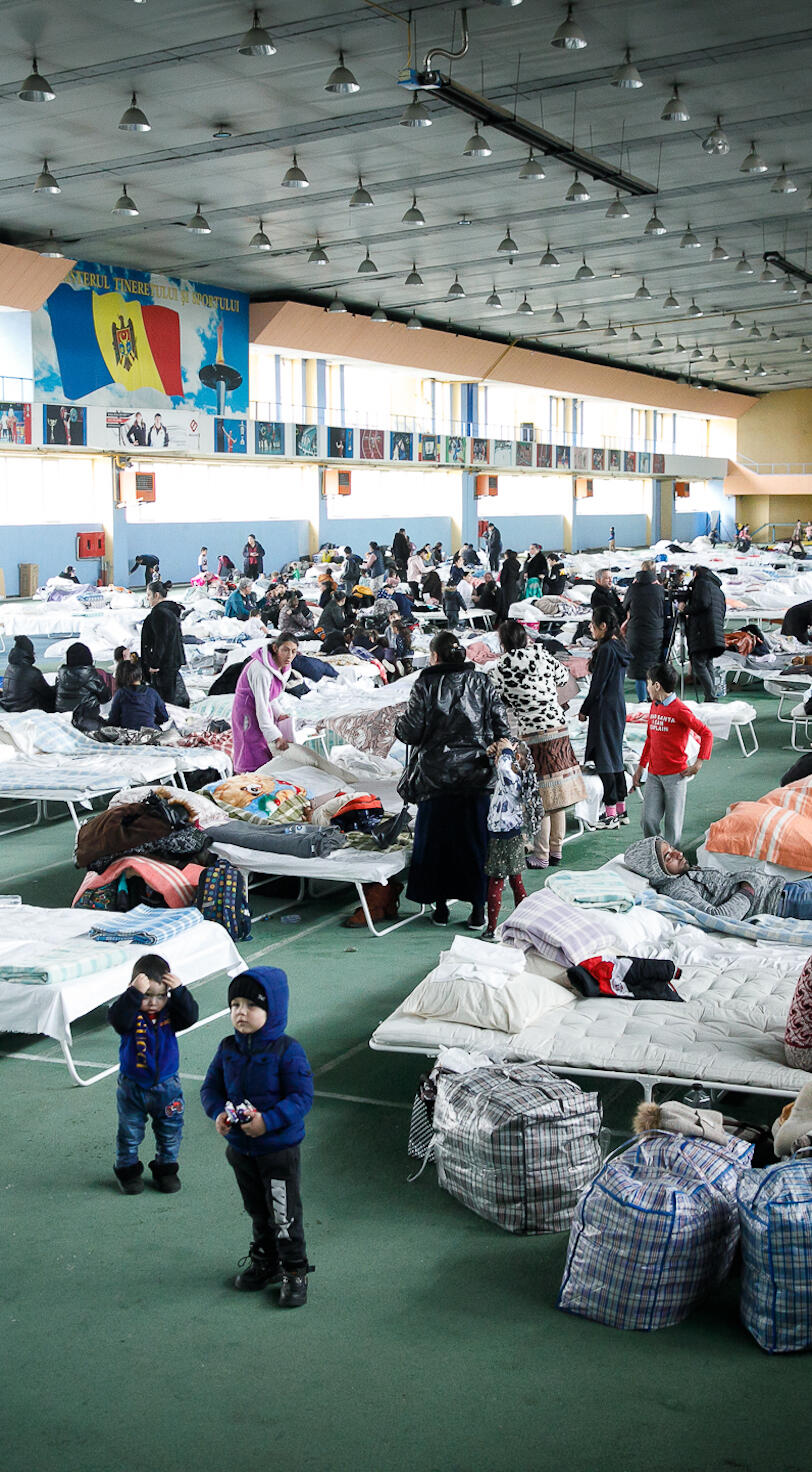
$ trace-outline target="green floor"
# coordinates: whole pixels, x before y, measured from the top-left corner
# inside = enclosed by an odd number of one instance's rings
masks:
[[[660,1472],[736,1469],[805,1472],[810,1460],[809,1359],[765,1357],[738,1323],[735,1281],[683,1325],[651,1336],[624,1334],[558,1313],[555,1304],[567,1237],[515,1238],[477,1218],[439,1191],[430,1169],[410,1186],[405,1146],[419,1059],[371,1053],[366,1042],[375,1025],[427,971],[451,937],[419,922],[380,941],[336,923],[350,905],[346,893],[302,908],[300,925],[259,922],[245,957],[287,968],[293,997],[290,1030],[304,1042],[315,1068],[317,1095],[304,1148],[304,1197],[311,1258],[317,1265],[306,1310],[284,1314],[263,1297],[234,1294],[228,1279],[250,1235],[219,1140],[198,1104],[198,1083],[225,1028],[219,1021],[181,1041],[189,1114],[181,1158],[183,1192],[170,1200],[151,1191],[126,1199],[115,1189],[110,1165],[115,1124],[114,1077],[85,1090],[71,1087],[60,1064],[26,1061],[59,1057],[52,1042],[5,1036],[0,1064],[4,1099],[3,1172],[2,1464],[6,1472],[154,1472],[207,1468],[333,1472],[415,1468],[423,1472],[587,1472],[655,1467]],[[792,760],[774,718],[776,701],[755,693],[761,751],[745,762],[735,742],[718,744],[712,761],[690,789],[685,842],[690,845],[731,800],[762,795]],[[43,906],[68,905],[76,886],[69,824],[61,822],[1,841],[0,887]],[[564,850],[571,868],[594,867],[638,835],[636,798],[631,828],[577,839]],[[95,1065],[115,1061],[116,1039],[99,1011],[75,1027],[75,1056]],[[637,1095],[612,1086],[605,1097],[610,1124],[625,1129]],[[202,1014],[225,1005],[225,982],[221,976],[196,988]],[[773,1118],[775,1104],[726,1096],[725,1107],[751,1118]]]

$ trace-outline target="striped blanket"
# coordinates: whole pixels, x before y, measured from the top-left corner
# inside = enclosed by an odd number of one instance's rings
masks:
[[[587,908],[605,909],[622,913],[631,909],[634,901],[634,894],[615,871],[604,869],[592,872],[567,871],[549,876],[545,887],[567,902]]]
[[[195,908],[168,910],[156,910],[141,904],[125,914],[111,913],[100,923],[92,927],[89,933],[92,940],[113,943],[123,942],[147,946],[158,946],[186,931],[204,922],[201,913]]]
[[[635,903],[658,912],[680,923],[694,925],[707,932],[714,932],[755,942],[766,942],[812,948],[812,921],[785,918],[774,915],[758,915],[747,921],[737,921],[709,914],[689,904],[667,898],[650,889],[635,896]]]
[[[173,865],[146,856],[130,855],[115,860],[100,873],[89,871],[83,880],[72,903],[75,908],[83,894],[115,882],[123,873],[137,874],[152,889],[161,895],[167,908],[174,910],[186,908],[194,904],[197,886],[202,870],[202,866],[190,863],[179,869]]]
[[[15,965],[0,960],[0,982],[59,986],[102,971],[120,963],[120,957],[114,953],[101,950],[83,937],[76,940],[68,940],[59,946],[51,944],[43,947],[44,955],[29,965]]]

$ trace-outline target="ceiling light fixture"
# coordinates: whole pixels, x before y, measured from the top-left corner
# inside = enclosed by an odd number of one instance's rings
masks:
[[[360,91],[360,85],[350,70],[345,66],[343,50],[339,50],[339,63],[331,73],[325,86],[324,90],[336,95],[348,95]]]
[[[736,366],[735,361],[729,356],[725,364],[725,368],[729,370],[735,370]]]
[[[610,202],[605,215],[606,219],[629,219],[630,213],[625,202],[617,191],[614,200]]]
[[[433,119],[425,106],[419,99],[415,92],[412,99],[403,112],[399,120],[400,125],[411,128],[425,128],[432,125]]]
[[[259,252],[266,252],[272,250],[272,242],[264,231],[263,222],[260,218],[259,223],[259,227],[249,241],[249,248]]]
[[[380,323],[389,321],[387,315],[381,306],[379,301],[376,308],[372,313],[369,320],[374,323]]]
[[[212,135],[212,140],[224,140],[233,136],[231,127],[225,121],[217,124]]]
[[[309,181],[304,171],[298,165],[297,156],[294,152],[292,164],[285,173],[281,181],[281,187],[300,189],[305,189],[309,187]]]
[[[730,329],[734,331],[744,331],[744,326],[735,314],[730,322]]]
[[[144,112],[138,107],[136,93],[132,92],[130,107],[126,109],[119,122],[118,128],[123,131],[143,133],[151,130],[151,126]]]
[[[649,236],[660,236],[667,233],[666,227],[660,218],[655,207],[644,229],[644,235]]]
[[[805,340],[802,340],[800,347],[801,353],[805,355],[812,353],[812,346],[808,345]]]
[[[768,341],[772,342],[776,342],[780,341],[779,335],[778,335],[774,326],[771,329],[768,339]]]
[[[690,120],[690,116],[679,94],[679,87],[675,83],[671,98],[667,101],[661,115],[661,121],[684,122]]]
[[[421,330],[423,325],[417,314],[412,314],[407,321],[405,325],[408,330]]]
[[[562,325],[565,323],[565,319],[559,308],[557,303],[551,316],[551,322],[557,325]]]
[[[574,4],[568,4],[566,18],[557,29],[551,39],[551,45],[560,49],[572,50],[583,49],[588,45],[587,40],[581,28],[573,16]]]
[[[679,308],[680,304],[670,287],[668,294],[664,300],[662,308],[671,310]]]
[[[786,165],[782,163],[780,172],[771,186],[771,192],[784,194],[788,195],[797,192],[797,185],[787,172]]]
[[[686,249],[701,248],[701,242],[691,228],[688,221],[685,231],[680,240],[680,249]]]
[[[518,253],[518,246],[514,239],[512,238],[509,225],[507,225],[505,235],[497,247],[497,252],[505,255],[512,256]]]
[[[623,89],[639,89],[644,85],[643,80],[636,66],[632,63],[630,50],[627,46],[624,61],[616,70],[611,80],[611,85]]]
[[[43,192],[55,195],[61,193],[61,187],[56,179],[50,171],[48,165],[48,160],[44,158],[42,169],[33,186],[33,193]]]
[[[486,306],[496,309],[501,309],[503,305],[502,301],[498,294],[494,283],[494,285],[491,293],[486,299]]]
[[[585,185],[580,181],[578,172],[576,170],[573,181],[566,192],[565,199],[568,202],[585,202],[590,199],[590,195]]]
[[[656,331],[651,340],[650,346],[651,350],[657,351],[663,349],[663,343]]]
[[[59,244],[54,235],[53,229],[50,229],[45,248],[41,249],[39,253],[43,258],[56,259],[65,259],[64,252],[60,249]],[[802,344],[802,351],[804,350]]]
[[[767,371],[764,367],[760,362],[755,371],[755,376],[762,377],[767,375]]]
[[[797,287],[793,279],[788,275],[786,275],[781,288],[783,292],[788,295],[793,294],[797,294]]]
[[[378,270],[377,266],[371,258],[368,245],[366,249],[366,254],[364,258],[357,268],[357,274],[376,274]]]
[[[646,285],[645,277],[641,279],[641,284],[635,292],[635,299],[640,300],[651,300],[651,293]]]
[[[714,156],[726,155],[730,149],[729,141],[721,125],[721,118],[717,114],[715,126],[702,142],[702,149],[708,154]]]
[[[54,100],[55,94],[49,82],[38,72],[37,58],[34,56],[32,63],[32,72],[23,82],[17,94],[20,100],[29,102],[44,103]]]
[[[546,175],[541,163],[537,159],[531,147],[527,159],[521,167],[518,174],[518,178],[525,181],[530,180],[536,181],[544,179]]]
[[[413,195],[412,205],[407,210],[402,217],[402,222],[411,225],[421,227],[426,223],[424,214],[417,204],[416,195]]]
[[[716,236],[714,246],[710,253],[709,259],[711,263],[719,263],[727,261],[730,257],[725,248],[720,245],[719,238]]]
[[[113,207],[111,212],[115,214],[129,216],[137,216],[139,211],[135,203],[129,195],[126,183],[122,184],[122,192]]]
[[[694,348],[691,352],[691,359],[695,361],[701,360],[703,356],[702,352],[697,342]]]
[[[707,360],[710,364],[717,365],[719,360],[713,348]]]
[[[692,297],[690,306],[687,312],[687,316],[694,319],[703,317],[703,310],[696,304],[695,299]]]
[[[525,292],[523,300],[517,309],[517,314],[528,315],[533,315],[533,309],[531,305],[528,301],[526,293]]]
[[[807,285],[805,286],[802,291],[799,298],[799,305],[809,305],[812,301],[812,293]]]
[[[759,282],[766,284],[775,284],[778,279],[769,264],[766,263],[759,277]]]
[[[756,141],[752,140],[750,146],[750,150],[742,162],[739,167],[739,171],[746,174],[757,175],[767,171],[768,165],[758,153]]]
[[[411,271],[407,274],[404,284],[408,286],[423,286],[423,279],[418,271],[414,262]]]
[[[582,330],[591,330],[590,325],[584,313],[582,311],[582,315],[577,325],[577,329]]]
[[[737,274],[753,274],[753,268],[746,256],[743,249],[741,255],[736,265],[735,270]]]
[[[641,335],[640,335],[635,327],[631,329],[629,341],[634,342],[638,342],[642,341]]]
[[[323,266],[329,264],[329,259],[326,252],[322,246],[318,235],[315,244],[308,256],[308,263]]]
[[[253,13],[252,25],[243,37],[238,49],[239,54],[255,56],[270,56],[275,54],[277,49],[273,43],[269,33],[261,26],[260,12],[256,9]]]
[[[548,241],[546,249],[539,262],[540,267],[553,268],[558,268],[561,264],[551,250],[549,242]]]
[[[345,303],[339,298],[337,292],[336,294],[328,306],[327,311],[331,313],[342,314],[346,314],[348,309]]]
[[[587,264],[583,255],[581,265],[576,272],[574,279],[577,282],[594,279],[595,273]]]
[[[479,123],[477,119],[474,127],[474,131],[465,144],[462,152],[465,157],[483,158],[491,155],[493,149],[487,139],[479,132]]]
[[[446,300],[462,299],[466,294],[463,287],[459,280],[458,273],[455,273],[455,278],[448,290]]]
[[[358,180],[358,184],[349,201],[349,208],[368,207],[374,204],[373,198],[363,185],[361,176],[359,175]]]
[[[618,335],[617,330],[613,326],[610,318],[607,328],[607,332],[606,334],[608,338],[616,338]]]
[[[751,329],[748,335],[749,338],[761,338],[762,334],[755,320]]]
[[[198,202],[194,216],[187,222],[186,227],[191,233],[198,235],[206,235],[211,233],[211,226],[202,213],[200,205]]]

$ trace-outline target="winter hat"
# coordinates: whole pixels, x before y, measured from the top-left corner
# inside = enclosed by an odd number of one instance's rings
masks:
[[[636,1133],[657,1129],[704,1139],[724,1146],[729,1143],[729,1136],[724,1129],[722,1112],[713,1110],[697,1109],[679,1101],[672,1100],[659,1104],[648,1102],[640,1105],[636,1113],[633,1126]]]
[[[268,1012],[268,999],[265,989],[256,977],[249,972],[243,972],[234,978],[231,982],[228,989],[228,1002],[230,1006],[236,997],[242,997]]]
[[[93,662],[93,656],[88,646],[83,643],[77,642],[69,646],[66,653],[66,663],[69,668],[73,668],[81,666],[92,666]]]
[[[784,1110],[772,1126],[775,1154],[779,1157],[787,1157],[793,1154],[794,1150],[807,1141],[800,1137],[812,1136],[812,1082],[803,1086],[793,1105],[789,1107],[789,1115]]]
[[[35,656],[35,650],[31,639],[25,635],[16,635],[14,641],[14,650],[25,656],[29,657],[33,660]]]
[[[640,839],[629,846],[623,854],[623,864],[633,872],[645,878],[656,888],[668,876],[662,858],[666,842],[660,837]]]

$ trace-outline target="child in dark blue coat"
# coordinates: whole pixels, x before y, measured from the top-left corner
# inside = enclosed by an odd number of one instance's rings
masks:
[[[165,705],[157,690],[150,685],[143,685],[143,668],[137,657],[119,661],[115,671],[116,690],[109,711],[108,724],[126,729],[158,728],[170,719]]]
[[[247,1292],[281,1284],[280,1306],[297,1307],[306,1303],[308,1265],[300,1193],[300,1145],[305,1133],[304,1118],[313,1104],[312,1072],[302,1045],[285,1034],[289,994],[286,974],[275,967],[255,967],[236,976],[227,992],[235,1036],[222,1040],[201,1088],[203,1108],[227,1142],[226,1158],[233,1169],[246,1211],[253,1221],[253,1239],[233,1286]],[[244,1117],[238,1122],[234,1117],[239,1110]]]
[[[183,1124],[184,1101],[178,1073],[179,1052],[176,1034],[192,1026],[199,1014],[198,1004],[161,956],[147,953],[135,961],[130,987],[108,1008],[108,1020],[120,1036],[120,1070],[117,1092],[118,1127],[116,1143],[115,1175],[124,1194],[138,1194],[143,1188],[139,1148],[145,1135],[147,1120],[151,1117],[156,1141],[156,1157],[149,1165],[157,1189],[167,1194],[181,1189],[177,1164]]]

